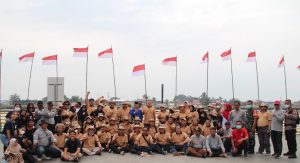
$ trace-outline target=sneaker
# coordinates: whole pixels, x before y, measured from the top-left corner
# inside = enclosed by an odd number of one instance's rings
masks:
[[[162,153],[163,155],[167,155],[169,153],[167,151],[163,151]]]
[[[147,153],[143,152],[141,152],[140,156],[144,157],[147,156]]]
[[[289,159],[293,159],[297,158],[296,154],[292,154],[288,156]]]
[[[218,155],[221,157],[227,158],[227,154],[225,153],[223,154]]]
[[[42,161],[42,159],[36,156],[34,156],[35,160],[38,162]]]
[[[126,152],[122,151],[121,150],[120,155],[124,155],[125,153]]]
[[[45,160],[49,160],[52,159],[44,154],[43,156],[42,154],[42,159]]]
[[[277,153],[274,153],[270,156],[274,157],[277,156]]]

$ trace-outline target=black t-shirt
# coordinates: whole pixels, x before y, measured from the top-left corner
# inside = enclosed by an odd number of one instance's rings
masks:
[[[81,145],[80,140],[76,138],[74,138],[76,139],[72,141],[70,138],[66,141],[65,146],[65,148],[69,149],[67,151],[70,153],[74,153],[78,150],[76,149],[81,147]]]
[[[33,135],[35,131],[35,129],[30,130],[29,131],[27,127],[24,135],[29,139],[29,140],[33,142]]]
[[[6,122],[3,129],[2,134],[6,135],[7,136],[6,130],[10,130],[10,135],[13,136],[14,136],[14,132],[16,128],[16,127],[15,123],[9,120],[9,121]]]

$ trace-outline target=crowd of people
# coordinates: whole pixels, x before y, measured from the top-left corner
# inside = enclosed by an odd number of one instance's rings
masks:
[[[144,105],[137,101],[132,105],[128,102],[124,102],[118,109],[115,102],[100,98],[96,100],[89,98],[88,92],[83,105],[79,102],[73,105],[68,101],[64,101],[60,107],[52,102],[45,104],[39,100],[37,104],[29,103],[26,108],[22,108],[20,104],[15,104],[14,109],[7,114],[5,124],[1,136],[1,142],[3,143],[5,160],[12,163],[22,163],[26,161],[32,163],[53,158],[59,158],[63,161],[79,161],[83,155],[100,155],[104,152],[123,155],[130,152],[142,156],[149,156],[155,153],[163,155],[171,153],[175,156],[185,155],[205,158],[210,157],[226,157],[231,154],[233,157],[246,156],[253,154],[266,154],[278,159],[282,154],[282,137],[284,129],[288,151],[282,155],[292,158],[297,158],[296,128],[299,121],[299,116],[297,110],[293,108],[290,100],[286,100],[282,108],[280,101],[274,101],[274,110],[268,111],[268,105],[262,103],[256,108],[251,100],[247,101],[246,110],[241,110],[239,101],[235,101],[232,105],[228,103],[222,105],[213,103],[206,106],[192,106],[187,101],[173,109],[163,105],[159,105],[157,114],[151,100],[147,100]],[[255,132],[258,136],[259,148],[255,152]],[[270,139],[272,140],[273,150],[272,155]]]

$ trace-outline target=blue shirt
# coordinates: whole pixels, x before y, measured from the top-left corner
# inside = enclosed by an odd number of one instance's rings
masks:
[[[142,109],[138,108],[140,109],[136,110],[133,108],[130,109],[130,114],[133,121],[136,116],[139,117],[139,118],[142,122],[143,118],[143,114]]]

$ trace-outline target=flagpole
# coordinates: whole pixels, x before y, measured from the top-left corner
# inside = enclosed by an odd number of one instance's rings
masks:
[[[145,65],[144,75],[145,85],[145,90],[146,100],[147,102],[148,97],[147,93],[147,89],[146,76],[146,67]]]
[[[207,98],[208,96],[208,84],[209,70],[209,55],[208,53],[207,60],[207,80],[206,93]]]
[[[116,103],[116,96],[117,98],[116,89],[116,84],[115,71],[114,57],[114,54],[112,54],[112,60],[113,70],[113,74],[114,86],[114,90],[115,100],[114,100]],[[111,48],[112,50],[112,45]]]
[[[30,89],[31,83],[32,67],[33,67],[34,58],[33,56],[30,69],[29,80],[28,85],[27,96],[27,100],[29,100]]]
[[[231,71],[232,85],[232,89],[233,101],[235,99],[234,88],[233,74],[233,68],[232,64],[233,66],[232,61],[232,57],[230,57],[231,67]]]
[[[258,70],[257,58],[255,58],[256,71],[257,85],[258,101],[259,103],[260,100],[260,94],[259,83]]]
[[[287,85],[286,74],[285,61],[284,59],[284,71],[285,85],[285,94],[287,100]]]
[[[3,54],[2,56],[3,49],[1,49],[1,53],[0,64],[0,106],[1,104],[2,97],[1,95],[2,89],[2,85],[1,87],[2,83],[2,58]]]
[[[178,80],[177,75],[177,62],[178,60],[176,55],[176,70],[175,83],[175,98],[177,95],[177,84]]]
[[[87,51],[86,67],[86,82],[85,91],[87,94],[88,86],[88,53],[89,49]],[[89,48],[89,47],[88,45],[87,48]]]
[[[56,91],[55,96],[55,101],[58,108],[58,57],[57,55],[56,62],[56,89],[55,87]]]

